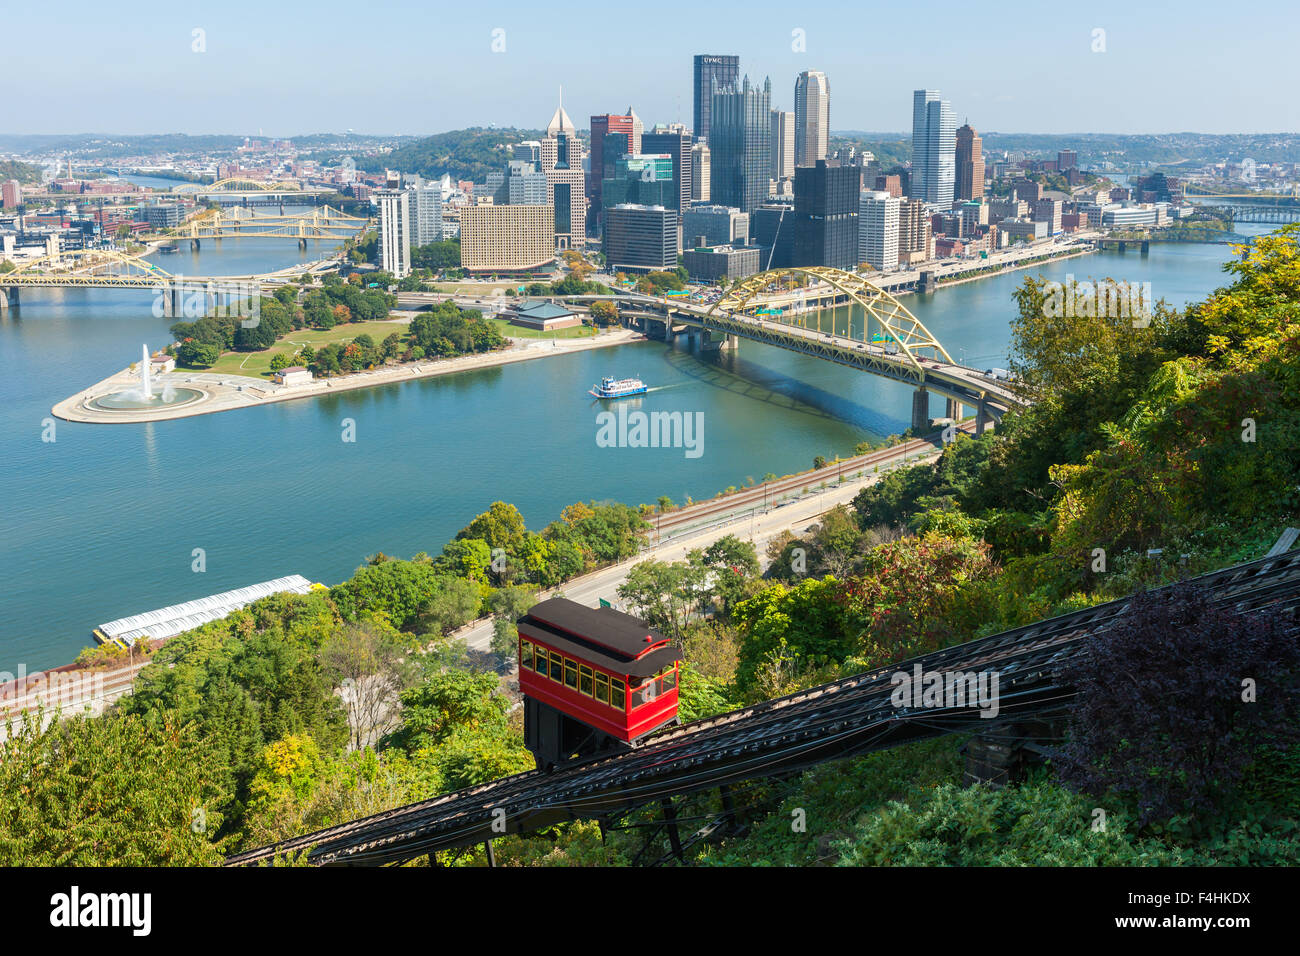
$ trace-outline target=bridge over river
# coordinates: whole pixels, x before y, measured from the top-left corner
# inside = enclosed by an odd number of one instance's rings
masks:
[[[698,334],[702,349],[732,348],[743,338],[827,360],[914,386],[912,426],[921,430],[928,426],[929,391],[948,398],[948,418],[961,418],[966,407],[975,409],[977,432],[982,432],[990,419],[999,420],[1005,411],[1027,403],[1006,381],[954,361],[945,348],[899,300],[862,275],[825,267],[794,267],[767,271],[738,282],[711,304],[683,296],[624,293],[617,301],[635,303],[635,307],[620,306],[620,315],[648,332],[660,331],[667,340],[682,332]],[[826,310],[849,308],[847,319],[832,312],[826,320]]]

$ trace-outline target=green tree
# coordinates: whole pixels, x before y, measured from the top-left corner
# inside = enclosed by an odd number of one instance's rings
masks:
[[[220,777],[195,728],[170,713],[153,722],[136,715],[110,713],[100,717],[78,716],[54,722],[43,731],[35,714],[10,725],[8,738],[0,743],[0,866],[204,866],[219,863],[222,846],[213,840],[221,824]]]

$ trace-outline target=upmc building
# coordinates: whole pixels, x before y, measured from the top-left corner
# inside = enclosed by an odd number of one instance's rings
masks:
[[[694,137],[707,140],[709,134],[713,88],[715,80],[718,88],[729,86],[738,86],[739,76],[739,55],[695,55],[693,88],[694,102]]]

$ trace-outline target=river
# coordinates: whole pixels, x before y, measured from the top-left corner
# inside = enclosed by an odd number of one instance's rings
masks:
[[[57,422],[54,442],[41,441],[52,404],[137,360],[142,341],[154,349],[168,343],[167,320],[154,318],[148,293],[93,290],[23,290],[20,308],[0,314],[0,490],[5,591],[0,600],[0,671],[33,670],[68,662],[90,639],[90,628],[108,620],[297,572],[330,585],[348,577],[368,554],[433,552],[494,500],[513,502],[536,529],[577,499],[653,502],[660,496],[706,498],[731,485],[809,468],[814,457],[850,453],[857,442],[899,432],[909,424],[911,395],[907,387],[805,356],[743,341],[737,353],[699,354],[684,344],[638,343],[331,396],[152,424],[109,426]],[[1014,290],[1023,275],[1014,273],[903,300],[957,358],[982,366],[1004,366]],[[1225,245],[1155,245],[1149,255],[1105,253],[1042,266],[1043,275],[1151,281],[1154,294],[1178,306],[1224,284]],[[682,449],[602,448],[595,443],[598,408],[585,391],[603,374],[642,377],[654,390],[636,402],[645,411],[703,412],[703,454],[689,458]],[[152,258],[169,272],[202,275],[263,273],[321,257],[325,245],[299,250],[291,243],[250,238]],[[343,442],[343,419],[355,421],[356,442]],[[195,549],[203,549],[206,571],[193,571]]]

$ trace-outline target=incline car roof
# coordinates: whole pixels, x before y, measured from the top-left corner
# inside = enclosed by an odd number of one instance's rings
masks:
[[[593,609],[566,599],[554,598],[536,604],[519,622],[521,633],[546,642],[557,648],[585,656],[593,662],[637,676],[652,672],[681,658],[680,651],[663,635],[633,616],[608,608]]]

